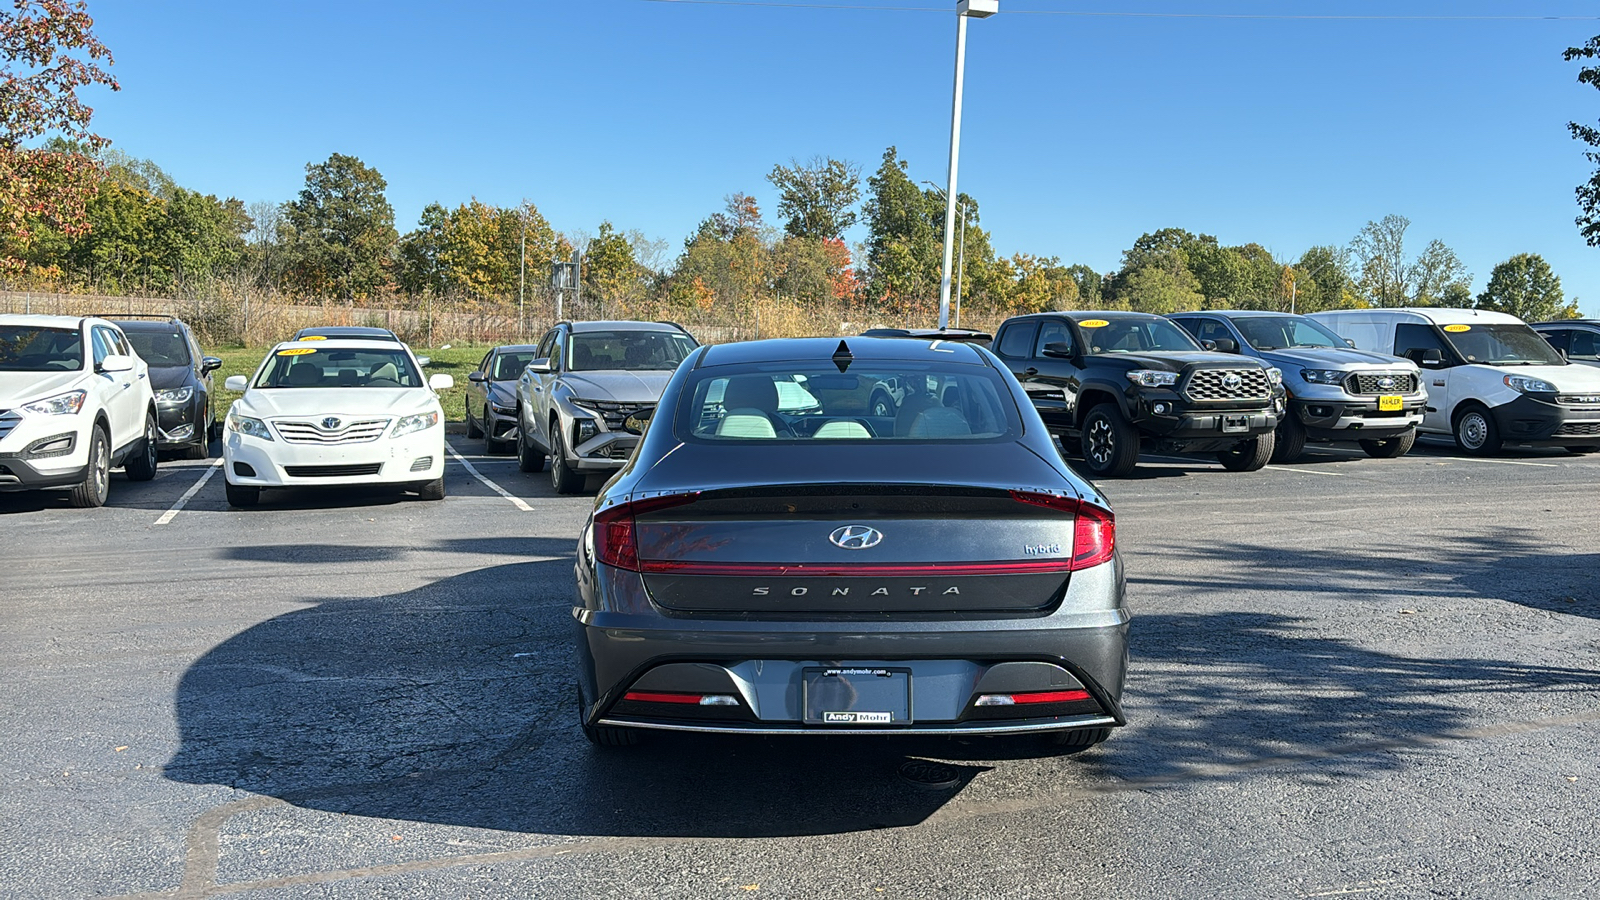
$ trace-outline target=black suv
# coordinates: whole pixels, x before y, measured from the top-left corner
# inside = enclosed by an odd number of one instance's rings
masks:
[[[158,413],[158,450],[177,451],[187,459],[205,459],[208,455],[208,444],[214,430],[215,419],[211,401],[213,384],[212,373],[222,366],[222,359],[202,355],[191,329],[178,318],[165,316],[153,316],[134,319],[112,319],[122,330],[135,351],[147,364]]]
[[[1227,470],[1252,472],[1266,465],[1272,455],[1275,429],[1284,404],[1280,370],[1236,355],[1210,352],[1167,318],[1146,313],[1075,311],[1017,316],[1005,321],[997,331],[992,349],[1018,379],[1052,431],[1061,437],[1065,446],[1079,445],[1087,467],[1095,476],[1125,476],[1135,468],[1141,448],[1170,453],[1213,452]]]

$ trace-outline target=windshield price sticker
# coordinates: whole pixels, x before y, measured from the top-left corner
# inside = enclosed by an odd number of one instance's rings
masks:
[[[1471,326],[1464,324],[1452,324],[1444,326],[1443,330],[1447,332],[1456,333],[1466,332],[1471,330]]]
[[[318,352],[313,348],[290,348],[278,352],[277,356],[298,356],[312,354]]]
[[[1080,328],[1100,328],[1109,325],[1108,320],[1094,319],[1080,321],[1078,324]]]
[[[319,341],[326,340],[326,337],[321,335],[314,335],[310,336],[307,336],[300,339],[302,341]]]

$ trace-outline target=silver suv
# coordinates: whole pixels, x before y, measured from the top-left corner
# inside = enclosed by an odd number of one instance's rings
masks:
[[[1229,310],[1180,313],[1169,316],[1199,340],[1221,350],[1257,358],[1282,370],[1289,410],[1279,421],[1272,460],[1282,462],[1298,458],[1308,441],[1356,441],[1372,457],[1390,458],[1405,455],[1413,445],[1427,406],[1427,394],[1417,366],[1409,361],[1357,349],[1323,325],[1305,316],[1278,312]]]
[[[626,464],[674,369],[698,344],[689,333],[677,324],[629,321],[561,322],[544,335],[517,384],[519,466],[523,472],[540,472],[548,454],[552,487],[559,493],[574,493],[584,488],[588,474],[609,473]]]

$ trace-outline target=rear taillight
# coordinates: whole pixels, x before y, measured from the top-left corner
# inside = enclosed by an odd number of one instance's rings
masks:
[[[1073,552],[1070,569],[1075,571],[1096,566],[1111,560],[1114,555],[1114,516],[1110,511],[1074,498],[1023,491],[1010,491],[1011,497],[1019,502],[1069,513],[1075,515]]]
[[[984,707],[995,706],[1007,706],[1052,703],[1080,702],[1093,699],[1090,693],[1084,690],[1060,690],[1058,691],[1030,692],[1006,694],[988,694],[980,695],[975,702],[976,706]]]
[[[634,572],[641,571],[638,553],[635,517],[652,512],[693,503],[698,496],[698,492],[650,498],[621,504],[596,513],[594,517],[593,535],[596,558],[606,564]]]
[[[708,694],[669,692],[629,691],[624,694],[623,700],[637,702],[705,706],[736,706],[740,703],[735,696],[724,694]]]

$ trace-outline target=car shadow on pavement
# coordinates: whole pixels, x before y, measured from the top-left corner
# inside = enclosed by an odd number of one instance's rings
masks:
[[[368,598],[311,598],[317,605],[268,620],[215,646],[184,673],[175,700],[182,745],[165,767],[165,777],[179,782],[225,785],[332,812],[541,834],[726,837],[828,834],[915,824],[927,819],[986,767],[976,762],[954,762],[947,773],[954,783],[937,790],[902,781],[895,772],[909,758],[949,743],[878,738],[764,739],[659,734],[635,748],[590,747],[576,727],[569,558],[494,566],[447,578],[408,593]]]

